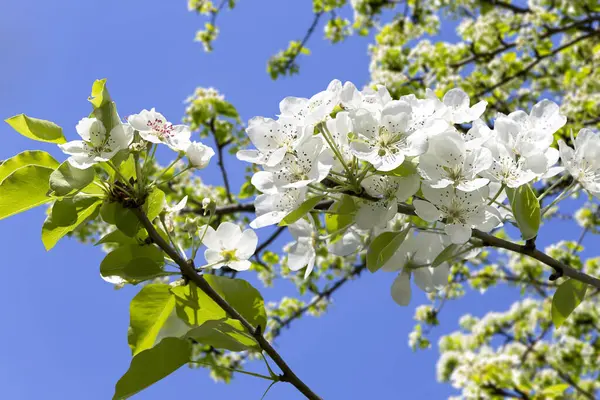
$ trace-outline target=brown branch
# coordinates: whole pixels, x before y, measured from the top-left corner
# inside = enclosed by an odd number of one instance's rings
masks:
[[[185,260],[156,230],[154,226],[143,211],[139,208],[133,208],[133,212],[147,231],[149,236],[180,268],[183,276],[193,282],[225,311],[230,317],[239,321],[255,339],[262,349],[266,352],[282,371],[281,381],[288,382],[298,389],[303,395],[312,400],[320,400],[320,397],[313,392],[293,371],[274,348],[264,337],[262,333],[263,327],[259,326],[255,327],[251,324],[217,292],[210,286],[203,276],[197,273],[194,265],[193,260]]]
[[[472,236],[481,240],[484,246],[504,249],[533,258],[552,268],[554,271],[553,277],[557,278],[562,276],[566,276],[600,289],[600,279],[586,274],[567,265],[561,261],[557,260],[537,249],[530,246],[523,245],[502,239],[473,228]],[[414,206],[401,203],[398,206],[398,212],[402,214],[416,216]],[[234,207],[222,208],[216,212],[222,214],[242,211],[238,208],[243,205],[237,205]],[[243,211],[247,212],[254,212],[254,207],[251,203],[243,206]],[[323,202],[318,205],[319,209],[327,208],[332,202]],[[358,195],[352,192],[348,192],[347,194],[363,198],[366,197],[363,195]]]

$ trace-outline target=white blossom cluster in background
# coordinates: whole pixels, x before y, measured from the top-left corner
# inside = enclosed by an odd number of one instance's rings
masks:
[[[392,287],[392,297],[401,305],[410,302],[410,277],[414,276],[416,284],[426,292],[437,290],[447,284],[448,264],[442,263],[434,268],[432,262],[449,244],[463,245],[469,242],[474,228],[487,233],[500,226],[511,216],[504,202],[506,198],[505,188],[516,188],[558,175],[565,170],[590,194],[600,197],[600,136],[587,129],[582,130],[574,141],[575,150],[561,142],[558,150],[552,147],[554,133],[565,125],[566,119],[553,101],[543,100],[533,106],[529,113],[519,110],[506,115],[498,114],[492,129],[480,118],[487,107],[483,101],[472,105],[469,96],[460,89],[449,90],[441,100],[430,90],[422,100],[410,94],[394,101],[384,86],[369,87],[359,92],[352,83],[333,80],[326,89],[310,98],[286,97],[280,104],[280,115],[276,119],[257,117],[250,120],[247,133],[255,148],[237,152],[238,159],[262,166],[262,170],[253,174],[252,183],[262,194],[255,198],[256,217],[250,226],[255,229],[279,223],[308,199],[315,196],[340,202],[344,193],[353,193],[352,222],[335,235],[319,237],[314,218],[306,217],[288,226],[295,241],[289,248],[288,265],[293,271],[306,267],[307,276],[314,266],[316,241],[324,240],[333,254],[344,256],[357,254],[365,238],[386,230],[389,222],[398,214],[398,205],[411,201],[418,217],[429,224],[425,233],[421,227],[411,229],[407,239],[385,265],[383,270],[400,271]],[[473,255],[467,247],[462,258]],[[460,126],[469,128],[464,134],[456,127]]]

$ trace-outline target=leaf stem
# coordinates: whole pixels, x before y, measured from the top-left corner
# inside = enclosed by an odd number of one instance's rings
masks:
[[[259,378],[275,382],[279,381],[278,380],[277,376],[273,377],[268,376],[257,373],[252,372],[239,369],[222,366],[212,364],[204,362],[198,361],[190,361],[190,363],[192,363],[206,366],[211,367],[224,369],[230,371],[239,373]]]

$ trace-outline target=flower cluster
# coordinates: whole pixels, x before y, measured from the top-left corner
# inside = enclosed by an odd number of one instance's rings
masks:
[[[448,245],[467,246],[474,230],[490,232],[512,216],[504,203],[507,189],[513,189],[555,176],[565,169],[591,194],[598,196],[600,188],[600,136],[584,129],[574,141],[575,150],[560,142],[560,151],[552,147],[554,133],[565,125],[566,119],[553,101],[544,100],[534,105],[529,113],[522,111],[497,115],[492,128],[481,119],[487,104],[483,101],[472,105],[469,96],[461,89],[451,89],[440,99],[430,90],[423,99],[408,94],[394,101],[384,86],[368,87],[360,92],[352,83],[333,80],[326,89],[310,98],[287,97],[280,104],[280,115],[276,119],[256,117],[249,122],[247,133],[255,149],[238,151],[237,158],[263,167],[252,178],[252,184],[262,193],[255,199],[256,219],[250,224],[255,229],[279,223],[293,211],[297,210],[310,198],[320,196],[324,205],[333,202],[327,213],[340,215],[336,208],[350,194],[352,206],[346,213],[352,222],[344,224],[338,232],[321,237],[314,219],[305,217],[289,226],[295,241],[289,248],[288,264],[293,271],[307,266],[307,276],[314,264],[315,249],[319,241],[326,241],[330,250],[338,249],[343,256],[356,255],[364,239],[386,230],[401,206],[406,210],[413,209],[427,232],[418,233],[414,228],[399,247],[383,269],[401,271],[392,288],[393,297],[399,304],[408,304],[410,297],[409,277],[413,275],[418,286],[425,291],[437,290],[447,282],[448,265],[442,262],[432,266],[437,255]],[[562,155],[564,167],[556,165]],[[339,242],[353,245],[340,246]]]
[[[174,125],[166,120],[167,119],[153,108],[149,110],[144,110],[127,118],[127,122],[117,124],[108,132],[102,121],[96,118],[84,118],[76,125],[76,130],[82,140],[72,141],[59,146],[64,153],[70,155],[68,160],[71,166],[80,169],[86,169],[100,162],[109,162],[121,151],[130,151],[136,148],[143,148],[147,144],[165,144],[174,151],[187,154],[191,167],[202,169],[206,167],[214,153],[213,149],[199,142],[191,142],[191,130],[185,125]]]

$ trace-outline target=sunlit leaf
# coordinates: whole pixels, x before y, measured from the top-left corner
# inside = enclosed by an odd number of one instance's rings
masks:
[[[541,221],[541,216],[540,205],[536,195],[530,185],[526,184],[514,189],[506,187],[506,192],[515,218],[523,239],[526,240],[531,239],[536,237],[538,232]]]
[[[60,239],[77,228],[95,213],[101,204],[102,200],[96,197],[91,197],[83,195],[79,195],[71,198],[56,201],[52,208],[50,215],[46,218],[42,228],[42,241],[46,250],[53,248]]]
[[[129,245],[118,248],[107,254],[101,263],[100,268],[101,275],[106,278],[112,279],[119,278],[127,282],[134,284],[150,279],[164,275],[162,267],[164,263],[164,256],[161,250],[157,247],[153,245]]]
[[[319,196],[313,197],[306,200],[298,206],[298,208],[287,214],[279,224],[279,226],[284,226],[289,225],[297,221],[313,209],[325,196],[320,194]]]
[[[130,304],[130,329],[128,337],[128,341],[134,356],[142,351],[150,348],[154,346],[157,336],[175,307],[175,296],[170,292],[171,286],[167,284],[150,284],[143,287],[133,299]]]
[[[375,272],[381,268],[392,256],[405,239],[409,231],[410,230],[406,229],[399,232],[384,232],[375,238],[371,243],[367,252],[367,267],[370,272]]]
[[[560,327],[569,316],[582,301],[584,299],[587,288],[586,284],[573,279],[568,279],[561,284],[557,289],[552,299],[552,307],[551,311],[552,315],[552,321],[557,328]]]
[[[85,169],[80,169],[73,167],[68,161],[64,161],[50,176],[50,188],[59,196],[64,196],[76,190],[82,189],[89,185],[94,180],[95,174],[94,168],[92,167]]]
[[[115,389],[113,400],[117,400],[126,399],[132,396],[162,379],[175,371],[190,361],[192,349],[191,343],[186,339],[182,339],[170,337],[163,339],[154,347],[141,352],[133,357],[129,369],[117,383]]]
[[[23,113],[4,120],[13,128],[22,135],[31,139],[38,141],[60,144],[67,143],[61,127],[50,121],[29,117]]]
[[[25,151],[14,156],[6,160],[0,164],[0,182],[19,168],[30,165],[35,165],[55,169],[60,165],[51,155],[46,152],[37,150],[31,150],[29,151]]]
[[[51,197],[47,196],[49,189],[49,178],[54,169],[35,165],[29,165],[16,170],[3,180],[0,184],[0,219],[2,219],[52,201]]]

